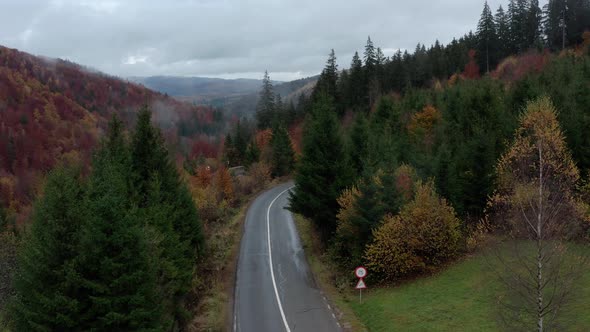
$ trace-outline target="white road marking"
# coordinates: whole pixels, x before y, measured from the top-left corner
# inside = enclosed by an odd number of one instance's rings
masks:
[[[272,200],[267,209],[267,214],[266,218],[267,224],[267,236],[268,242],[269,260],[271,276],[272,281],[274,290],[276,297],[277,302],[285,328],[287,332],[291,332],[287,322],[286,318],[279,295],[275,278],[274,273],[272,258],[272,254],[270,232],[270,210],[275,201],[282,195],[286,192],[292,189],[294,187],[290,187],[280,193]]]

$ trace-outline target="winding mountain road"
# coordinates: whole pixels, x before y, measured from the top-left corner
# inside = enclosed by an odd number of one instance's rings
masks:
[[[288,205],[289,190],[293,187],[293,183],[289,182],[275,187],[259,195],[251,205],[246,215],[245,228],[241,243],[234,298],[233,332],[322,331],[342,331],[330,307],[316,285],[310,271],[290,212],[284,208]]]

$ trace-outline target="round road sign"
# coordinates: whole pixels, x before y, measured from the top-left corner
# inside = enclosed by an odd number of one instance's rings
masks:
[[[362,267],[357,267],[355,270],[355,274],[357,278],[362,278],[366,277],[367,273],[367,272],[366,268],[361,266]]]

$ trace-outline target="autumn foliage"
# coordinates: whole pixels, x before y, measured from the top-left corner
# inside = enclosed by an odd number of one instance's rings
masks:
[[[414,200],[402,208],[400,214],[395,216],[386,216],[381,227],[376,230],[373,235],[374,239],[365,252],[368,267],[371,272],[379,275],[383,280],[392,281],[401,278],[431,271],[453,257],[458,253],[461,233],[459,229],[461,222],[456,216],[453,208],[443,199],[438,196],[432,183],[417,184]]]
[[[478,53],[474,50],[470,50],[468,54],[469,58],[469,62],[465,65],[465,68],[463,73],[462,76],[467,79],[475,79],[479,78],[479,67],[477,64],[476,57],[476,53]]]
[[[217,154],[215,136],[223,124],[223,118],[218,111],[207,107],[195,106],[177,101],[138,85],[88,69],[67,61],[41,58],[0,46],[0,202],[3,208],[8,208],[9,213],[20,215],[20,220],[25,219],[23,214],[41,188],[45,175],[62,158],[79,160],[85,165],[89,164],[92,150],[105,130],[112,114],[116,113],[130,126],[135,120],[135,114],[141,105],[146,104],[152,108],[155,122],[161,127],[168,142],[173,144],[176,153],[196,157],[200,156],[213,157]]]
[[[519,56],[510,56],[503,60],[491,74],[492,77],[508,82],[515,82],[520,80],[530,73],[538,73],[542,71],[551,59],[551,55],[547,53],[530,52]]]

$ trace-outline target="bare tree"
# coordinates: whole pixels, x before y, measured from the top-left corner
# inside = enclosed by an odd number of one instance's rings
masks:
[[[518,327],[531,331],[534,325],[539,332],[558,326],[561,311],[572,297],[577,281],[587,260],[575,250],[577,240],[581,239],[583,212],[576,191],[580,176],[568,150],[557,120],[555,109],[548,98],[541,98],[528,104],[513,143],[497,164],[498,186],[497,191],[491,198],[489,207],[497,230],[505,236],[505,241],[496,252],[501,272],[500,277],[508,292],[500,299],[503,309],[503,320],[514,329]]]

